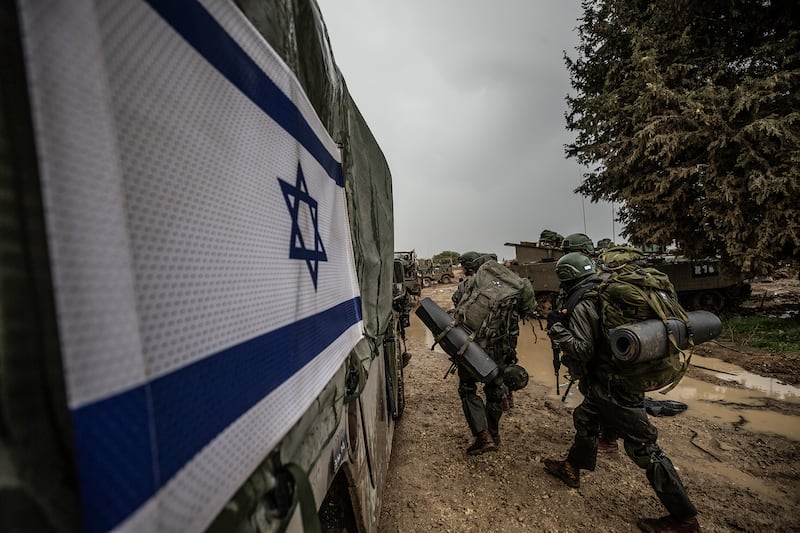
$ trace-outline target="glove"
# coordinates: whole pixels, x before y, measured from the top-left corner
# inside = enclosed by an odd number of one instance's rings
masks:
[[[566,321],[566,315],[559,311],[553,310],[548,314],[547,319],[547,330],[549,330],[557,323],[562,323]]]
[[[562,363],[568,368],[570,379],[579,380],[588,374],[588,370],[585,362],[565,354],[562,357]]]

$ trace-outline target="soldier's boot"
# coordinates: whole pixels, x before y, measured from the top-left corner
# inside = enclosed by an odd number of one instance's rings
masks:
[[[599,453],[617,453],[619,449],[618,444],[616,440],[609,440],[600,438],[598,441],[598,449],[597,449]]]
[[[645,519],[640,519],[637,523],[638,527],[643,531],[647,533],[693,533],[700,532],[701,529],[696,517],[692,517],[684,520],[678,520],[670,516],[666,516],[656,519],[649,518]]]
[[[574,466],[566,460],[546,459],[544,461],[546,471],[562,480],[567,486],[574,488],[579,488],[580,484],[580,469]]]
[[[484,430],[477,435],[474,442],[467,450],[467,455],[476,455],[497,450],[497,447],[493,439],[491,434],[488,430]]]
[[[501,447],[500,446],[501,440],[499,433],[490,432],[493,440],[497,448]]]

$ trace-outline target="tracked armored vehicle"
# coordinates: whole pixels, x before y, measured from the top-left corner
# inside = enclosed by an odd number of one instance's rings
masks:
[[[728,307],[735,305],[750,294],[751,288],[749,283],[742,274],[726,267],[723,262],[714,258],[698,260],[692,260],[659,255],[648,257],[648,264],[667,274],[674,285],[683,306],[690,310],[704,310],[717,313]]]
[[[743,274],[733,271],[725,266],[720,260],[713,258],[695,260],[663,254],[648,254],[648,266],[653,266],[669,276],[684,307],[689,310],[704,310],[717,313],[736,304],[750,294],[750,286]],[[530,279],[540,303],[540,311],[545,312],[549,310],[550,303],[559,291],[559,283],[555,271],[556,261],[564,254],[560,248],[543,242],[529,242],[523,241],[519,243],[505,243],[505,245],[514,247],[516,251],[516,259],[510,263],[510,268],[519,275]]]
[[[555,269],[557,260],[563,255],[563,251],[558,247],[546,241],[533,242],[523,241],[519,243],[505,243],[505,246],[514,246],[516,251],[516,259],[510,262],[509,268],[521,277],[529,279],[533,286],[539,305],[539,312],[544,315],[549,311],[559,290],[559,282]]]

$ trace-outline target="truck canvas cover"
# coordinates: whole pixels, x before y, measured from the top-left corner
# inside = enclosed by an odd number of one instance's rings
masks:
[[[85,529],[91,531],[203,530],[274,446],[294,425],[362,339],[364,327],[340,153],[291,70],[233,4],[208,0],[126,0],[114,2],[18,2],[37,150],[65,384],[76,455]]]

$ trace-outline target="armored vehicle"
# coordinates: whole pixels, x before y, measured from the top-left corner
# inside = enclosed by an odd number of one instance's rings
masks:
[[[667,274],[674,286],[683,306],[689,310],[704,310],[718,313],[727,307],[733,306],[750,295],[751,287],[747,279],[740,273],[728,268],[719,260],[715,258],[693,260],[660,255],[648,255],[648,264]]]
[[[519,243],[505,243],[505,246],[515,247],[517,257],[509,263],[508,267],[518,275],[530,280],[536,294],[540,314],[547,315],[559,290],[559,281],[555,270],[557,261],[563,254],[562,249],[547,241],[531,242],[523,241]]]
[[[647,253],[648,264],[660,270],[669,276],[684,307],[688,310],[704,310],[718,313],[727,307],[735,305],[750,294],[750,285],[742,274],[730,271],[717,259],[691,260],[659,253]],[[541,312],[546,312],[559,289],[559,283],[555,271],[555,262],[564,253],[560,248],[541,242],[536,243],[523,241],[519,243],[505,243],[505,245],[514,247],[516,251],[516,258],[509,267],[519,275],[530,279],[536,293]]]
[[[403,271],[393,288],[393,208],[391,175],[383,154],[348,91],[332,53],[319,8],[314,0],[193,1],[169,0],[117,0],[113,2],[2,2],[0,9],[0,223],[0,517],[0,531],[243,532],[374,531],[378,528],[396,421],[403,411],[403,335],[409,312]]]

